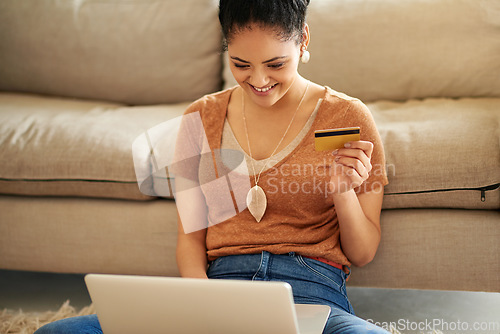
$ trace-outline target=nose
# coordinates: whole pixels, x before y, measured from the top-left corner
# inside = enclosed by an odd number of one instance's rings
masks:
[[[251,85],[258,88],[262,88],[268,86],[270,79],[266,72],[267,71],[265,71],[261,69],[255,69],[251,75],[251,77],[249,81]]]

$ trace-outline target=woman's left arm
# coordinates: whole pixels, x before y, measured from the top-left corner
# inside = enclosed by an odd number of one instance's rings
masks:
[[[372,169],[371,160],[373,149],[373,143],[366,141],[356,141],[348,143],[347,147],[334,152],[335,157],[334,170],[331,181],[333,189],[332,194],[339,223],[341,247],[348,259],[356,266],[362,266],[372,261],[379,245],[381,233],[380,226],[380,218],[383,195],[383,185],[357,195],[354,188],[361,186],[367,180]]]
[[[334,200],[340,227],[340,239],[343,252],[352,263],[357,266],[362,266],[367,264],[373,260],[379,244],[381,235],[380,222],[380,216],[383,194],[383,189],[363,193],[358,195],[352,190],[339,194],[334,194]]]

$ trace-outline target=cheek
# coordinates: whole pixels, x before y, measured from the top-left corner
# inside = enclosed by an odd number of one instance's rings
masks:
[[[290,66],[286,68],[279,71],[276,71],[273,76],[273,79],[281,83],[286,87],[287,87],[292,84],[295,80],[298,74],[297,69],[292,66]]]
[[[245,71],[242,71],[236,68],[232,67],[230,68],[233,76],[236,81],[236,82],[240,83],[246,79],[247,78],[247,74],[245,74]]]
[[[297,68],[293,66],[289,66],[289,67],[281,71],[280,76],[285,79],[285,78],[288,80],[292,80],[296,77],[298,73]]]

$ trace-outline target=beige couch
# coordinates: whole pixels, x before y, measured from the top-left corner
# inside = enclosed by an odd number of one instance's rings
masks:
[[[231,85],[230,75],[223,69],[225,55],[220,53],[221,38],[217,18],[217,3],[211,0],[115,1],[0,0],[0,269],[78,273],[95,272],[158,275],[175,275],[176,209],[172,199],[144,195],[138,189],[131,151],[132,141],[148,129],[181,114],[191,100]],[[312,36],[310,45],[311,61],[299,70],[309,79],[362,99],[372,111],[384,141],[390,183],[386,188],[382,221],[382,241],[375,261],[362,268],[352,268],[351,286],[493,291],[500,291],[500,134],[500,6],[498,1],[476,0],[390,1],[312,0],[308,17]]]

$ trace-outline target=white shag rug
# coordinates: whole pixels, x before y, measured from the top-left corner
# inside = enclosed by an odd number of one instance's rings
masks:
[[[34,331],[45,324],[58,320],[70,317],[93,314],[95,313],[93,305],[85,307],[78,312],[74,307],[70,305],[70,301],[68,299],[57,311],[39,312],[24,312],[21,310],[16,311],[5,309],[0,312],[0,333],[5,334],[33,334]]]

